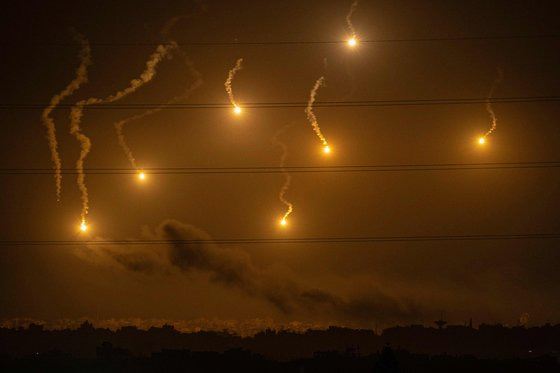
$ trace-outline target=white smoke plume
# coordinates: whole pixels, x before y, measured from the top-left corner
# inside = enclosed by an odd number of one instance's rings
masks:
[[[288,217],[293,211],[293,204],[284,197],[291,185],[292,176],[285,170],[285,166],[286,160],[288,153],[287,147],[285,143],[279,140],[279,137],[290,127],[294,124],[288,124],[283,127],[278,131],[274,135],[272,139],[273,144],[281,148],[282,154],[280,160],[280,166],[282,170],[284,177],[284,182],[280,190],[279,195],[279,200],[285,205],[287,209],[282,218],[281,222],[285,222]]]
[[[310,93],[310,97],[305,111],[307,118],[312,126],[314,131],[321,141],[323,145],[327,146],[328,144],[326,139],[322,133],[320,127],[318,123],[317,118],[313,111],[313,105],[316,99],[316,95],[319,88],[324,85],[325,78],[322,75],[315,83]]]
[[[498,75],[494,81],[487,96],[486,105],[486,109],[491,119],[491,126],[489,130],[485,133],[484,138],[491,134],[496,129],[497,125],[497,118],[490,101],[493,96],[494,92],[503,79],[503,71],[500,69],[498,69]]]
[[[242,66],[243,58],[239,58],[237,61],[235,66],[228,72],[228,76],[224,84],[225,86],[226,91],[231,104],[236,108],[238,107],[238,106],[234,98],[232,87],[232,82],[237,72],[241,70]]]
[[[59,105],[61,101],[70,96],[83,84],[88,82],[87,70],[91,62],[91,49],[88,41],[80,33],[75,33],[74,38],[81,44],[80,59],[80,64],[76,70],[74,79],[59,93],[52,97],[48,106],[43,110],[41,118],[43,123],[47,130],[47,136],[53,164],[56,190],[56,195],[57,201],[60,201],[62,188],[62,177],[61,172],[62,164],[58,149],[58,143],[56,135],[56,129],[54,120],[50,115],[55,108]]]

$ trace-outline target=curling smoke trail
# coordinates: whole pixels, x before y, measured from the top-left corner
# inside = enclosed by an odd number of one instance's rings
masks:
[[[141,113],[122,120],[114,124],[115,129],[117,136],[119,145],[120,145],[128,159],[132,167],[138,171],[140,170],[137,165],[136,160],[130,148],[125,139],[123,131],[124,126],[129,123],[143,118],[161,111],[166,105],[174,104],[180,100],[185,99],[203,84],[202,75],[195,67],[192,61],[186,56],[182,50],[178,48],[177,50],[183,57],[188,71],[194,78],[194,82],[181,94],[172,98],[165,103]]]
[[[486,110],[490,116],[492,121],[490,129],[484,134],[483,138],[485,138],[489,135],[496,129],[497,123],[497,118],[491,104],[490,100],[493,96],[494,92],[498,85],[503,79],[503,73],[501,69],[498,69],[498,75],[491,87],[487,97],[486,104]]]
[[[279,140],[279,136],[283,134],[287,129],[294,124],[288,124],[283,127],[278,131],[274,135],[272,139],[274,145],[276,145],[282,149],[282,154],[280,160],[280,166],[285,179],[283,184],[279,193],[279,199],[287,208],[287,210],[283,216],[280,222],[283,226],[287,223],[287,219],[289,215],[293,212],[293,204],[286,199],[285,195],[290,187],[291,185],[291,176],[285,169],[285,163],[288,153],[286,144]]]
[[[234,108],[236,109],[240,107],[236,104],[234,97],[232,89],[232,81],[234,78],[237,72],[242,69],[242,66],[243,58],[239,58],[237,61],[235,66],[228,72],[228,76],[227,79],[224,84],[227,93],[230,101]]]
[[[91,49],[88,41],[80,34],[75,33],[75,39],[81,44],[80,59],[80,64],[76,71],[75,78],[59,93],[52,97],[49,104],[44,110],[41,117],[43,123],[46,128],[50,151],[55,173],[54,175],[56,188],[56,195],[57,201],[60,201],[62,184],[61,165],[61,160],[58,151],[58,144],[56,136],[56,129],[54,121],[50,114],[58,105],[64,99],[72,95],[82,84],[86,83],[88,79],[87,74],[87,69],[91,62]]]
[[[146,63],[146,67],[139,78],[132,79],[128,87],[118,92],[103,99],[97,98],[91,98],[77,102],[71,109],[70,120],[70,133],[75,136],[80,143],[81,147],[80,155],[76,163],[76,167],[78,175],[77,180],[78,187],[81,193],[82,207],[81,216],[82,226],[82,230],[85,230],[85,225],[86,217],[89,211],[89,200],[87,187],[85,183],[85,175],[83,170],[84,162],[91,148],[91,141],[81,130],[80,124],[84,108],[90,105],[115,102],[132,93],[145,84],[152,80],[156,73],[156,66],[169,54],[172,49],[176,48],[176,44],[170,43],[165,45],[159,45]]]
[[[313,128],[316,134],[319,138],[325,147],[329,146],[326,139],[323,135],[320,128],[316,117],[313,111],[313,104],[315,101],[317,92],[320,87],[324,85],[324,76],[321,76],[315,83],[314,87],[311,91],[310,96],[305,112],[309,121]]]
[[[352,4],[350,9],[346,17],[346,21],[351,37],[355,39],[357,36],[356,32],[351,19],[353,14],[358,6],[359,0],[355,0]]]

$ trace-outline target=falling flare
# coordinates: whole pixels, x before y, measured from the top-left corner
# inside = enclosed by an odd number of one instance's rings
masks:
[[[234,98],[232,87],[232,82],[237,72],[242,69],[243,58],[239,58],[237,61],[235,66],[228,72],[228,76],[224,84],[230,102],[234,109],[234,113],[237,115],[241,114],[242,110],[240,106],[239,107]]]
[[[330,146],[326,145],[323,149],[324,153],[328,154],[332,151],[331,150]]]
[[[330,153],[330,148],[326,139],[323,135],[320,128],[316,117],[313,111],[313,104],[315,101],[317,92],[319,88],[324,84],[324,79],[322,75],[315,83],[315,84],[311,91],[309,100],[307,106],[305,110],[306,115],[316,134],[324,146],[324,153]]]
[[[347,42],[347,44],[351,47],[355,47],[357,44],[357,34],[354,27],[351,19],[353,14],[358,6],[359,0],[355,0],[352,4],[348,13],[346,17],[346,21],[349,33],[350,33],[350,37]]]
[[[139,120],[147,116],[157,113],[162,110],[165,106],[170,105],[187,98],[197,89],[203,84],[202,75],[195,67],[193,63],[180,48],[177,47],[177,51],[183,56],[188,71],[194,78],[193,83],[182,93],[172,98],[165,103],[158,106],[115,123],[114,125],[119,145],[123,150],[133,168],[139,172],[142,170],[137,165],[137,163],[131,149],[127,143],[124,136],[124,126],[131,122]]]
[[[144,181],[146,179],[146,175],[145,172],[141,171],[140,173],[139,171],[138,178],[142,181]]]
[[[80,66],[76,69],[75,78],[61,92],[52,97],[50,103],[44,110],[41,117],[44,125],[47,129],[47,136],[53,164],[54,168],[54,174],[56,190],[56,199],[60,202],[62,185],[62,178],[61,169],[62,165],[58,150],[58,142],[56,136],[56,129],[54,121],[50,114],[58,105],[64,99],[72,95],[82,84],[88,82],[87,69],[91,62],[91,49],[88,41],[80,34],[76,33],[74,37],[81,44],[80,59]]]
[[[281,188],[279,194],[279,199],[281,203],[285,205],[287,209],[279,223],[283,226],[287,226],[287,219],[289,215],[293,212],[293,204],[286,199],[285,196],[291,185],[291,176],[285,169],[285,164],[288,153],[286,144],[279,140],[279,136],[283,134],[287,129],[293,125],[293,123],[284,126],[279,130],[275,133],[272,139],[273,144],[274,144],[282,149],[282,154],[280,160],[280,167],[284,176],[284,183]]]
[[[86,232],[88,228],[85,220],[86,219],[82,219],[80,226],[80,230],[83,232]]]
[[[494,81],[487,96],[486,103],[486,110],[490,116],[491,120],[491,126],[489,130],[479,139],[479,144],[484,144],[487,137],[496,129],[497,125],[497,118],[494,111],[490,101],[494,93],[494,92],[498,85],[503,79],[503,73],[501,69],[498,69],[498,76]]]
[[[143,85],[152,80],[155,75],[157,65],[166,57],[172,49],[177,46],[173,42],[165,45],[158,45],[155,52],[151,55],[146,64],[145,70],[141,73],[140,77],[132,80],[128,87],[109,96],[103,99],[97,98],[91,98],[77,102],[71,109],[70,118],[70,133],[75,136],[80,143],[81,149],[79,157],[76,163],[77,177],[77,181],[78,187],[81,193],[82,207],[81,211],[82,225],[85,228],[85,219],[89,212],[89,203],[88,190],[85,182],[84,161],[91,149],[91,140],[82,131],[80,124],[84,108],[90,105],[115,102],[134,92]]]

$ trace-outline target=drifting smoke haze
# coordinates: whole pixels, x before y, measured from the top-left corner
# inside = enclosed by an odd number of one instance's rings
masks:
[[[237,104],[234,98],[232,87],[232,82],[237,72],[241,70],[242,68],[243,58],[239,58],[236,62],[235,66],[228,72],[228,76],[224,84],[229,99],[231,104],[235,107],[237,107]]]
[[[153,79],[156,73],[156,68],[159,63],[171,53],[177,46],[173,43],[163,45],[159,45],[146,63],[146,67],[139,77],[132,80],[128,87],[109,96],[103,99],[97,98],[91,98],[77,102],[72,108],[70,116],[70,133],[75,136],[80,143],[81,149],[79,157],[76,163],[78,187],[81,193],[82,207],[81,217],[83,224],[89,211],[89,200],[87,187],[85,182],[84,165],[84,161],[91,149],[91,140],[82,131],[80,125],[83,114],[83,110],[87,106],[96,104],[111,103],[119,100],[134,92],[139,88]]]
[[[492,85],[488,94],[485,107],[486,107],[486,110],[490,116],[491,120],[491,126],[489,130],[485,133],[484,137],[486,137],[492,133],[496,129],[497,123],[497,118],[494,111],[490,100],[493,96],[496,89],[503,79],[503,71],[500,69],[498,69],[497,74],[498,74]]]
[[[76,69],[75,78],[61,92],[52,97],[49,104],[44,110],[41,117],[43,123],[47,130],[47,136],[53,164],[56,190],[56,200],[60,202],[62,186],[62,179],[61,170],[62,164],[60,156],[58,152],[58,143],[56,135],[56,128],[53,118],[50,116],[53,110],[59,105],[61,101],[70,96],[83,84],[88,81],[87,71],[88,67],[91,63],[91,49],[88,41],[80,33],[74,33],[74,38],[81,44],[80,59],[80,66]]]
[[[224,287],[238,290],[247,296],[261,300],[272,306],[284,316],[320,312],[342,321],[357,320],[364,322],[372,321],[388,323],[396,320],[405,321],[413,321],[418,319],[422,312],[419,306],[411,301],[396,299],[379,290],[371,292],[366,296],[347,299],[335,294],[330,291],[306,286],[292,278],[292,276],[261,268],[255,265],[248,253],[238,248],[226,248],[215,245],[207,233],[191,225],[174,220],[166,220],[157,226],[153,232],[145,233],[151,240],[163,240],[170,243],[157,247],[143,247],[136,245],[130,247],[126,245],[92,246],[76,252],[78,256],[94,263],[115,264],[129,271],[150,275],[156,273],[170,274],[178,271],[186,275],[196,272],[207,276],[210,282]]]
[[[313,110],[313,105],[316,99],[316,96],[319,88],[324,85],[325,78],[322,75],[315,83],[311,91],[308,103],[305,111],[307,118],[312,126],[314,131],[321,141],[324,146],[328,144],[326,139],[322,133],[316,116]]]

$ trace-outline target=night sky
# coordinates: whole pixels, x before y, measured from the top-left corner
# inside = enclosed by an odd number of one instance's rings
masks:
[[[555,1],[416,1],[362,0],[351,17],[360,42],[354,49],[347,46],[347,17],[352,1],[136,1],[6,1],[1,12],[0,207],[0,320],[30,318],[55,323],[59,320],[135,320],[140,325],[154,320],[189,321],[204,328],[213,323],[345,325],[362,327],[431,322],[439,318],[461,324],[468,320],[516,325],[520,317],[530,324],[560,321],[559,238],[511,239],[511,235],[560,234],[559,163],[549,167],[363,172],[293,172],[286,197],[295,207],[284,228],[278,224],[286,209],[278,197],[286,176],[281,173],[154,174],[149,168],[229,168],[280,167],[283,148],[273,141],[274,134],[286,146],[286,167],[429,165],[538,162],[560,162],[559,92],[560,76],[560,29]],[[111,96],[140,75],[159,43],[178,42],[179,48],[158,64],[153,79],[115,104],[84,109],[81,127],[93,143],[84,168],[131,170],[115,174],[85,174],[90,203],[87,233],[79,232],[81,201],[74,170],[81,146],[70,132],[70,107],[82,99]],[[46,130],[41,121],[42,109],[73,80],[80,61],[80,44],[73,38],[78,32],[92,45],[88,81],[52,111],[63,169],[62,198],[57,202]],[[471,236],[502,235],[500,239],[376,242],[255,243],[225,244],[219,240],[379,237]],[[139,166],[148,171],[146,181],[140,182],[117,141],[114,124],[182,94],[195,84],[200,85],[178,104],[200,104],[198,108],[165,109],[126,124],[123,132]],[[494,98],[555,96],[557,101],[492,103],[498,125],[482,147],[476,141],[492,124],[484,103],[500,69],[504,74],[493,93]],[[321,102],[430,100],[479,98],[477,104],[322,107]],[[326,155],[304,112],[313,84],[323,75],[326,85],[318,89],[314,112],[333,152]],[[239,57],[244,63],[232,82],[235,99],[244,108],[242,115],[234,116],[223,84]],[[136,244],[45,244],[46,239],[67,242],[133,240]],[[293,107],[251,108],[249,103],[298,103]],[[137,245],[137,240],[171,240],[170,244]],[[221,104],[220,108],[199,108],[204,104]]]

